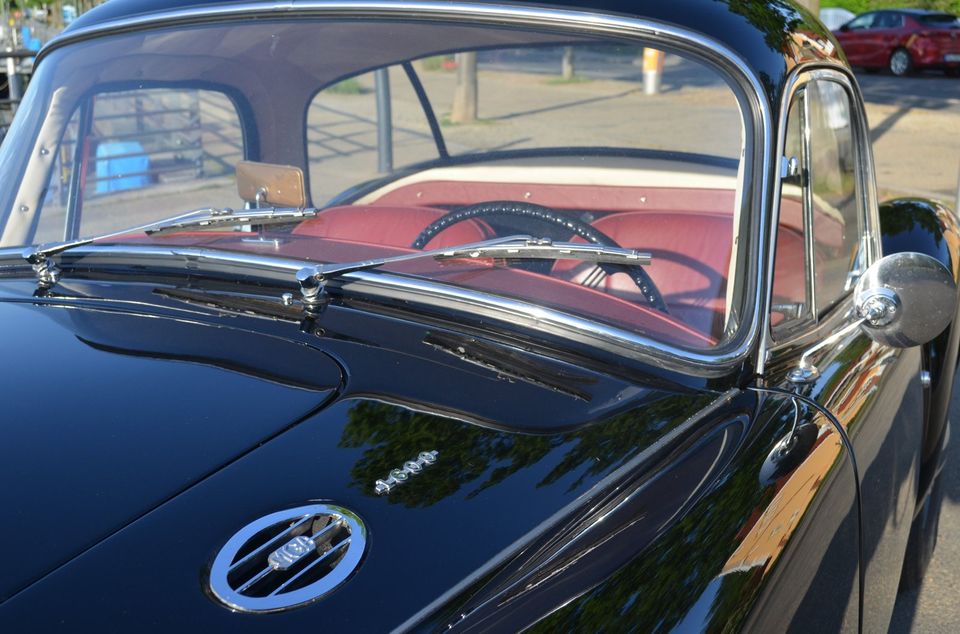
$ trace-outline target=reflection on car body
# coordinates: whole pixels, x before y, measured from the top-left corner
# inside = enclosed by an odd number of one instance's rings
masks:
[[[919,583],[936,541],[948,404],[957,354],[958,229],[952,213],[931,200],[878,201],[860,91],[832,36],[810,16],[779,0],[764,5],[700,0],[601,7],[461,4],[113,0],[83,16],[39,55],[35,76],[0,154],[0,344],[5,353],[3,438],[15,451],[2,466],[6,576],[0,579],[0,627],[11,630],[268,630],[316,627],[386,630],[883,630],[898,589]],[[646,94],[641,63],[645,54],[664,65],[658,94]],[[23,550],[23,538],[49,547]]]

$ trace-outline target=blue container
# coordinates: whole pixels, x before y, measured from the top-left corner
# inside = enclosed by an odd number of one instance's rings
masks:
[[[148,172],[150,168],[150,161],[141,144],[135,141],[124,142],[104,142],[99,144],[97,148],[96,174],[97,178],[96,193],[104,193],[115,192],[145,187],[150,181]]]

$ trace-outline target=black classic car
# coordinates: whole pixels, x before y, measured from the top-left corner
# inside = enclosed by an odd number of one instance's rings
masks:
[[[952,212],[927,199],[878,202],[866,121],[859,89],[832,35],[789,1],[685,0],[538,5],[434,2],[112,0],[82,17],[40,53],[29,89],[0,152],[0,402],[2,406],[0,630],[5,632],[502,631],[884,631],[899,587],[919,584],[936,542],[948,405],[957,357],[958,226]]]

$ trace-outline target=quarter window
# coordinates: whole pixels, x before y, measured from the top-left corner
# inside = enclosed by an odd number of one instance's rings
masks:
[[[789,332],[822,317],[849,293],[861,272],[863,261],[862,227],[863,205],[856,170],[856,138],[853,131],[849,95],[840,83],[824,80],[807,82],[795,94],[789,110],[784,161],[790,166],[782,184],[776,260],[774,273],[772,319],[774,338],[782,339]]]

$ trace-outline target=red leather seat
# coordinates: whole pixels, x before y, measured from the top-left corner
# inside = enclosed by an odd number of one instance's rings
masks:
[[[424,228],[447,213],[444,209],[425,207],[358,206],[329,207],[313,218],[300,223],[292,232],[298,235],[305,235],[388,246],[409,248]],[[440,232],[424,248],[441,248],[493,238],[493,233],[486,224],[475,220],[469,220],[454,225]]]
[[[722,333],[727,277],[729,269],[733,231],[731,214],[676,212],[630,212],[611,214],[595,221],[593,226],[624,247],[641,249],[652,254],[652,263],[644,267],[662,293],[671,315],[702,332],[718,337]],[[623,273],[604,277],[591,284],[590,276],[598,277],[594,265],[580,265],[561,260],[553,270],[564,272],[573,281],[587,284],[632,301],[643,302],[639,290],[630,277]]]

